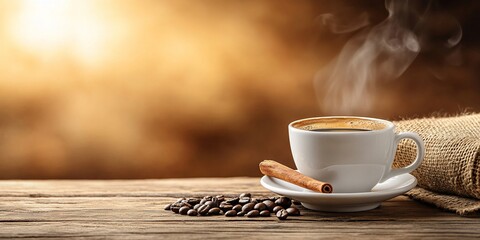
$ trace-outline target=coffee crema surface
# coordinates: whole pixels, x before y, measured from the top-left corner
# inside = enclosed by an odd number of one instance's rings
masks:
[[[347,128],[322,128],[318,129],[311,129],[308,131],[321,132],[360,132],[367,131],[371,131],[373,130],[365,129]]]
[[[298,129],[319,132],[358,132],[378,130],[384,129],[388,126],[386,124],[379,121],[357,118],[320,118],[316,119],[307,119],[296,122],[292,124],[293,127]]]

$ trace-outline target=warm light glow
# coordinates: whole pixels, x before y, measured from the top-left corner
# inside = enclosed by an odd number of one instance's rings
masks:
[[[23,49],[44,55],[49,55],[61,53],[73,54],[80,61],[88,64],[95,63],[101,58],[102,48],[106,41],[106,34],[108,30],[106,21],[100,18],[98,6],[95,2],[89,1],[49,0],[22,0],[20,4],[19,12],[14,17],[10,23],[11,34],[15,42]]]
[[[16,39],[19,43],[28,47],[34,47],[49,48],[58,47],[59,44],[65,43],[67,36],[66,30],[69,23],[67,20],[69,15],[68,13],[69,7],[67,1],[61,1],[49,0],[45,1],[25,0],[22,5],[22,10],[19,14],[15,25],[13,26]]]

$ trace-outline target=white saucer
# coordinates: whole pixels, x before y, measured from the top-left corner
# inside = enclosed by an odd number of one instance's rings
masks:
[[[384,182],[376,185],[371,192],[349,193],[333,193],[327,194],[314,192],[276,178],[267,176],[262,177],[260,181],[265,188],[280,195],[286,196],[301,202],[304,207],[312,210],[332,212],[354,212],[370,210],[376,208],[384,201],[405,193],[416,186],[417,182],[416,178],[410,174],[403,174],[392,178],[391,178]]]

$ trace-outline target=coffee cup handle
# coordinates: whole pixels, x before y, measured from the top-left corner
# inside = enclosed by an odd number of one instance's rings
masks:
[[[392,177],[411,172],[417,168],[421,163],[424,157],[425,153],[425,147],[423,141],[419,135],[415,133],[411,132],[405,132],[401,133],[395,134],[394,147],[391,159],[390,167],[385,173],[382,178],[380,182],[383,182],[387,180]],[[405,167],[393,169],[392,166],[394,158],[398,144],[402,139],[410,139],[415,142],[417,146],[417,150],[416,159],[409,165]]]

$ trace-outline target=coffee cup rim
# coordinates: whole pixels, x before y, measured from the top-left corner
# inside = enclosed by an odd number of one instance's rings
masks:
[[[377,118],[368,117],[354,116],[322,116],[318,117],[314,117],[299,119],[296,120],[291,122],[288,126],[288,128],[294,131],[305,132],[305,133],[316,134],[333,134],[337,135],[346,134],[368,134],[384,132],[393,130],[395,126],[394,125],[391,121],[386,120]],[[321,119],[343,119],[341,118],[346,118],[361,119],[365,120],[381,122],[381,123],[385,124],[386,127],[381,129],[374,129],[369,131],[347,132],[334,132],[336,131],[328,132],[316,132],[298,128],[293,126],[295,124],[304,121],[314,120]]]

